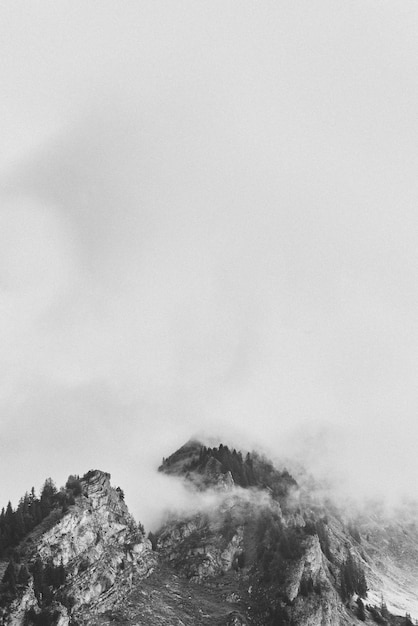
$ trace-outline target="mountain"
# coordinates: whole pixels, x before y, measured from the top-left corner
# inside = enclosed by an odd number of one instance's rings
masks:
[[[418,517],[416,507],[411,504],[389,517],[376,503],[356,514],[352,509],[349,514],[325,496],[307,476],[299,472],[297,480],[284,468],[279,469],[258,453],[242,453],[223,445],[208,448],[197,441],[190,441],[163,461],[159,471],[184,483],[200,504],[194,513],[168,513],[158,531],[147,534],[128,512],[122,489],[111,487],[109,474],[98,470],[70,478],[60,492],[47,480],[38,499],[34,492],[24,495],[15,511],[10,504],[0,515],[0,584],[1,625],[98,625],[111,624],[151,626],[172,625],[264,626],[275,625],[328,626],[360,624],[411,625],[410,613],[418,617]]]

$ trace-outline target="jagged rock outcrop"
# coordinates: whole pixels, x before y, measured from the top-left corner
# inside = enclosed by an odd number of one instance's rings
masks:
[[[310,584],[314,587],[319,585],[323,585],[327,582],[327,578],[324,572],[323,561],[323,556],[320,545],[319,540],[317,536],[311,536],[305,542],[305,549],[301,558],[297,560],[291,568],[288,574],[286,588],[286,595],[291,603],[295,600],[303,583]]]
[[[40,573],[45,568],[64,568],[65,580],[54,594],[49,613],[54,612],[57,622],[63,625],[70,622],[89,623],[91,616],[106,612],[122,601],[135,581],[149,575],[155,564],[155,557],[150,543],[130,514],[119,492],[111,487],[109,474],[99,471],[90,471],[80,482],[81,493],[60,521],[42,535],[36,547],[36,554],[31,554],[29,561],[37,563]],[[41,580],[34,574],[23,596],[14,602],[6,623],[16,625],[30,623],[29,610],[36,614],[40,614],[44,606]],[[40,591],[35,595],[34,589],[37,585]]]

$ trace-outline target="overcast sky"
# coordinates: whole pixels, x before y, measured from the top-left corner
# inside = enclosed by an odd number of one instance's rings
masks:
[[[125,488],[134,513],[144,517],[146,483],[152,485],[151,468],[191,436],[200,432],[248,446],[263,445],[275,455],[303,453],[311,466],[331,467],[356,490],[412,491],[417,481],[418,391],[418,4],[414,1],[172,1],[15,1],[0,5],[0,343],[0,503],[4,505],[51,475],[61,485],[69,474],[98,467],[112,473],[113,482]]]

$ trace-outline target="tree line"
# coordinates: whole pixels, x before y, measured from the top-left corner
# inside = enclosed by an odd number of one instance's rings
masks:
[[[0,558],[8,557],[19,543],[55,509],[63,514],[75,501],[75,497],[81,494],[81,483],[78,476],[70,476],[64,488],[58,490],[51,478],[47,478],[41,489],[39,497],[36,495],[34,487],[20,499],[15,510],[9,500],[6,508],[2,508],[0,515]]]
[[[211,447],[201,446],[198,453],[185,465],[184,470],[205,473],[213,464],[213,469],[225,474],[230,472],[235,484],[244,488],[251,487],[266,487],[271,490],[273,497],[281,498],[286,496],[291,487],[296,487],[297,483],[287,471],[279,471],[268,461],[255,453],[247,453],[244,458],[241,452],[230,448],[226,445],[220,444],[219,447]],[[177,461],[176,452],[173,456],[163,460],[163,467],[168,467]]]

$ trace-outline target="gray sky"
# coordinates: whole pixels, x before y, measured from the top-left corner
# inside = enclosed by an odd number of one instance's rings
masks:
[[[412,491],[417,479],[418,349],[418,4],[414,1],[194,2],[160,1],[15,2],[0,6],[0,165],[1,181],[0,244],[0,502],[5,504],[50,475],[61,485],[69,474],[99,467],[112,473],[113,481],[125,488],[130,506],[143,518],[145,504],[157,494],[150,468],[196,432],[226,437],[240,445],[263,445],[274,454],[304,454],[312,466],[348,479],[351,490]]]

